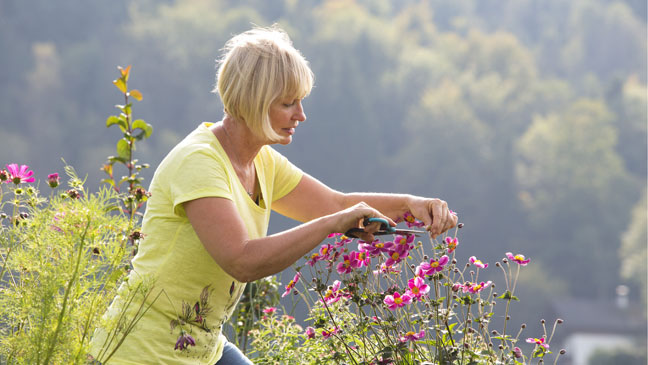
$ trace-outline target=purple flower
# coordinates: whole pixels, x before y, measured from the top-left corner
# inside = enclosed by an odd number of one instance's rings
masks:
[[[306,328],[305,332],[306,336],[310,339],[314,338],[316,333],[314,328],[309,326],[309,327]]]
[[[380,240],[376,240],[370,243],[360,241],[358,248],[361,252],[365,252],[371,257],[375,257],[379,256],[383,252],[387,253],[391,249],[394,244],[393,242],[381,242]]]
[[[340,274],[344,274],[352,272],[354,268],[358,267],[357,260],[358,259],[355,259],[353,255],[343,255],[343,261],[338,264],[337,267],[337,272]]]
[[[187,334],[183,331],[182,331],[180,336],[177,341],[175,345],[174,350],[185,350],[189,345],[191,346],[195,346],[195,341],[193,337],[191,335]]]
[[[408,285],[409,289],[405,293],[414,298],[420,299],[424,295],[425,295],[430,291],[430,287],[425,283],[424,279],[419,276],[413,278],[408,281]]]
[[[515,358],[522,358],[523,356],[521,349],[518,347],[514,347],[512,351]]]
[[[32,176],[34,172],[29,170],[29,166],[21,164],[19,168],[17,164],[10,164],[6,166],[9,173],[9,177],[6,182],[10,181],[17,185],[24,182],[33,182],[36,180]]]
[[[423,227],[424,223],[423,222],[416,219],[411,213],[407,212],[404,215],[404,219],[407,226],[411,228],[412,227]]]

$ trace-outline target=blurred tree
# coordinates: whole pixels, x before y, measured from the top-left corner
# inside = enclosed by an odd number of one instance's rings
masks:
[[[648,241],[648,215],[647,192],[645,187],[644,187],[642,196],[633,208],[631,219],[622,237],[619,253],[621,262],[620,269],[623,278],[632,282],[637,285],[641,293],[641,298],[645,307],[646,306],[648,269],[648,256],[646,244]]]
[[[604,266],[617,255],[611,254],[610,245],[618,246],[620,234],[628,217],[628,207],[637,197],[637,184],[625,170],[621,159],[615,150],[616,132],[612,123],[613,117],[600,101],[580,100],[562,112],[536,118],[531,126],[517,143],[518,158],[516,175],[520,193],[520,198],[528,214],[529,225],[535,230],[534,236],[541,242],[555,242],[537,247],[533,254],[554,262],[556,272],[570,280],[572,294],[586,297],[594,295],[611,295],[619,279],[606,270],[593,270]]]

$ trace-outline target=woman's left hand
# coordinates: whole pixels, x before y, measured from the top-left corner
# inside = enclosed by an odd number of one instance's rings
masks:
[[[423,222],[426,228],[430,233],[431,237],[433,238],[456,226],[458,221],[457,215],[449,209],[447,204],[444,200],[417,197],[413,197],[408,203],[409,210],[413,216]]]

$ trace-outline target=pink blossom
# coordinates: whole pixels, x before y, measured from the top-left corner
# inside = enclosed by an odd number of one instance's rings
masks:
[[[399,308],[411,303],[413,299],[406,293],[401,296],[397,291],[393,293],[395,294],[386,296],[383,301],[385,305],[387,305],[390,310],[394,310],[397,308]]]
[[[351,253],[352,257],[352,263],[356,263],[356,268],[359,268],[364,266],[366,267],[370,266],[371,262],[371,258],[368,256],[366,252],[359,251],[361,252],[358,252],[354,251]]]
[[[408,281],[408,285],[409,289],[405,293],[411,297],[419,299],[424,295],[425,295],[430,291],[430,287],[426,284],[424,279],[418,276],[413,278]]]
[[[416,219],[410,212],[406,212],[404,215],[404,219],[407,226],[411,228],[412,227],[423,227],[424,223]]]
[[[449,261],[449,256],[444,255],[437,260],[431,259],[429,263],[425,262],[421,263],[416,269],[416,276],[432,275],[443,270],[443,268]]]
[[[343,255],[343,260],[337,266],[337,272],[341,274],[344,274],[352,272],[354,268],[358,267],[357,260],[352,256],[354,255]]]
[[[12,182],[17,185],[21,183],[34,182],[35,178],[30,176],[32,176],[34,172],[29,170],[29,166],[21,164],[19,168],[17,164],[10,164],[6,166],[9,174],[9,178],[5,182]]]
[[[49,174],[47,178],[48,185],[52,188],[56,188],[60,183],[60,179],[58,173],[52,173],[54,174]]]
[[[515,358],[522,358],[523,356],[523,354],[520,348],[518,347],[514,347],[512,351]]]
[[[332,233],[328,235],[327,238],[331,238],[340,236],[344,235],[341,233]]]
[[[322,335],[324,339],[327,339],[333,335],[339,332],[339,328],[337,327],[333,327],[328,330],[324,330],[322,331]]]
[[[514,255],[510,252],[507,252],[506,255],[509,260],[517,262],[520,266],[526,266],[530,261],[530,259],[526,259],[524,255],[520,254]]]
[[[389,266],[384,263],[382,263],[379,268],[378,270],[374,270],[373,273],[374,275],[392,273],[397,274],[401,272],[402,271],[393,266]]]
[[[327,304],[331,304],[337,302],[342,298],[346,298],[350,296],[349,294],[344,292],[340,290],[341,284],[340,280],[335,280],[332,286],[329,286],[323,297],[323,301]]]
[[[418,333],[416,333],[412,331],[410,331],[404,334],[404,336],[401,336],[400,339],[401,342],[414,341],[419,340],[425,337],[425,332],[426,331],[422,330]]]
[[[383,242],[376,240],[370,243],[360,241],[358,248],[361,252],[365,252],[371,257],[376,257],[383,253],[389,252],[394,244],[393,242]]]
[[[391,266],[403,260],[408,255],[409,251],[409,250],[408,246],[402,245],[394,245],[393,249],[391,249],[388,253],[389,256],[385,263],[386,266]]]
[[[456,248],[458,244],[459,243],[457,238],[446,237],[445,240],[445,242],[447,246],[447,253],[452,253]]]
[[[484,289],[492,284],[492,281],[488,281],[486,282],[474,283],[470,283],[464,284],[463,288],[463,292],[469,292],[474,294],[480,292]]]
[[[546,349],[549,349],[549,345],[545,343],[545,337],[541,337],[543,338],[527,338],[526,341],[528,343],[533,343],[537,345],[541,346]]]
[[[268,307],[262,310],[264,313],[272,315],[273,314],[276,312],[276,307]]]
[[[310,339],[314,338],[316,333],[314,328],[309,326],[309,327],[306,328],[305,332],[306,336]]]
[[[480,268],[484,269],[488,267],[488,263],[484,264],[482,261],[478,260],[475,256],[471,256],[469,260],[471,264],[472,264]]]
[[[395,245],[403,245],[409,248],[407,249],[409,250],[413,249],[413,245],[412,244],[415,238],[415,236],[413,235],[409,235],[405,236],[401,235],[396,235],[393,241]]]
[[[301,276],[301,272],[297,272],[294,277],[285,287],[285,291],[282,295],[282,297],[284,297],[288,295],[295,286]]]

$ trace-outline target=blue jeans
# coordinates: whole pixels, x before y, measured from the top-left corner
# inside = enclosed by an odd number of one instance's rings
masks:
[[[233,344],[227,341],[224,345],[222,356],[221,359],[214,365],[253,365],[253,363]]]

